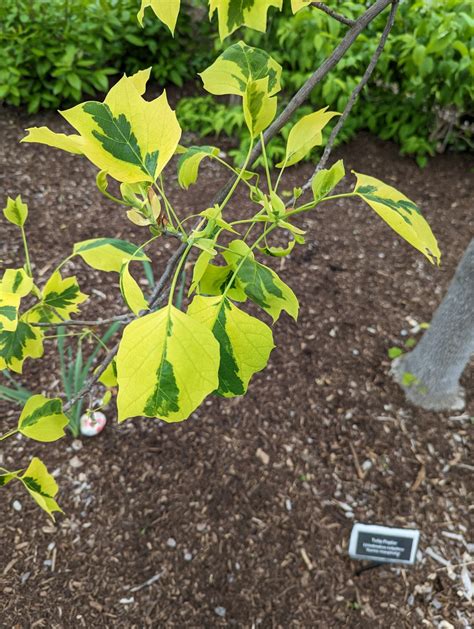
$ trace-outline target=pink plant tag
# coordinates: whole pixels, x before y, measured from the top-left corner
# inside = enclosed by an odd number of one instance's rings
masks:
[[[96,411],[91,413],[82,415],[80,419],[80,431],[82,435],[89,437],[95,436],[99,434],[105,426],[106,422],[106,417],[101,411]]]

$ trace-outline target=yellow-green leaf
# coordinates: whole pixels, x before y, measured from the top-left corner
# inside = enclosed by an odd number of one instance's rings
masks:
[[[133,260],[142,261],[149,261],[149,258],[140,250],[138,246],[123,240],[111,238],[98,238],[79,242],[74,245],[73,252],[76,255],[80,255],[87,264],[93,268],[104,271],[109,272],[113,271],[119,273],[124,262]]]
[[[117,376],[116,361],[117,360],[113,359],[106,368],[99,378],[99,382],[101,382],[104,386],[109,387],[115,387],[117,384]]]
[[[239,309],[228,299],[221,296],[211,297],[196,296],[189,307],[188,314],[211,330],[219,343],[220,349],[219,380],[218,393],[226,397],[242,396],[246,391],[251,377],[266,366],[271,352],[274,347],[272,331],[266,324]]]
[[[222,217],[222,208],[217,204],[214,206],[206,209],[198,214],[208,219],[208,225],[206,228],[206,233],[210,233],[214,233],[215,227],[217,226],[224,230],[229,231],[235,234],[239,233],[226,221]],[[210,231],[208,232],[208,227]]]
[[[290,166],[295,164],[305,157],[313,148],[322,144],[322,130],[333,117],[339,115],[337,112],[327,111],[327,107],[302,117],[292,128],[288,136],[285,159],[280,162],[276,167]]]
[[[143,97],[150,69],[136,73],[130,77],[124,76],[111,89],[103,102],[91,101],[80,104],[60,113],[75,129],[80,135],[66,136],[54,133],[44,127],[28,129],[29,134],[22,141],[43,143],[71,152],[84,154],[92,163],[118,181],[132,183],[144,181],[154,182],[173,155],[178,144],[181,132],[175,113],[169,106],[165,92],[153,101],[146,101]]]
[[[291,7],[293,14],[297,13],[300,9],[309,6],[312,2],[312,0],[291,0]]]
[[[184,154],[179,158],[177,167],[178,173],[178,182],[181,187],[186,189],[197,181],[199,167],[203,159],[206,157],[212,158],[219,154],[219,149],[215,147],[202,145],[204,146],[193,146],[188,148]]]
[[[30,397],[26,403],[19,418],[18,427],[19,432],[32,439],[43,442],[52,442],[57,440],[64,436],[64,429],[68,422],[68,418],[62,413],[62,403],[59,398],[49,399],[40,394]]]
[[[70,318],[71,314],[77,313],[79,310],[78,306],[88,298],[88,295],[81,292],[75,276],[69,277],[63,279],[59,271],[55,271],[46,284],[42,291],[42,299],[40,303],[28,311],[25,315],[25,320],[31,323],[36,322],[53,322],[57,323],[62,320]]]
[[[216,10],[218,14],[219,32],[221,40],[243,25],[262,32],[266,32],[267,20],[267,12],[270,7],[282,8],[282,0],[247,0],[244,2],[241,0],[209,0],[210,18]]]
[[[24,474],[19,477],[32,497],[40,507],[54,519],[54,512],[63,512],[56,502],[55,497],[58,491],[58,485],[41,460],[36,457],[34,457]]]
[[[141,289],[136,281],[132,276],[129,269],[130,260],[124,263],[120,271],[120,279],[119,283],[121,292],[125,302],[134,314],[138,315],[141,311],[150,309]]]
[[[47,145],[73,154],[84,155],[85,142],[84,138],[76,134],[68,135],[51,131],[48,127],[34,127],[26,129],[28,135],[20,141],[22,142],[39,143]]]
[[[253,138],[256,137],[269,126],[275,117],[277,108],[277,98],[268,96],[268,77],[254,81],[248,83],[243,99],[243,105],[244,117],[248,128]]]
[[[5,218],[11,223],[19,227],[23,227],[27,219],[28,215],[28,209],[27,204],[23,203],[20,194],[14,199],[7,197],[7,204],[3,211]]]
[[[262,79],[268,76],[268,95],[272,96],[281,90],[280,82],[282,67],[264,50],[246,45],[243,40],[228,47],[216,60],[213,64],[200,74],[204,88],[210,93],[216,95],[233,94],[243,96],[249,82]]]
[[[259,251],[264,254],[274,257],[285,257],[289,255],[292,251],[297,241],[293,239],[289,241],[287,247],[271,246],[259,247]]]
[[[375,178],[352,171],[358,179],[354,192],[367,202],[370,207],[398,234],[410,244],[425,255],[431,263],[439,263],[441,255],[437,241],[429,225],[422,215],[417,205],[396,189]]]
[[[204,274],[210,262],[213,258],[214,254],[203,250],[199,255],[194,264],[193,270],[193,274],[191,284],[189,289],[188,296],[192,294],[196,289]]]
[[[43,335],[40,329],[32,326],[24,321],[20,320],[15,330],[11,331],[4,330],[0,332],[0,370],[5,369],[9,369],[18,373],[22,373],[23,363],[28,357],[35,358],[41,357],[43,353]]]
[[[233,269],[237,270],[237,286],[241,288],[249,298],[260,306],[272,317],[274,321],[278,319],[283,309],[296,320],[299,307],[297,298],[293,292],[278,276],[273,270],[256,261],[253,253],[245,242],[241,240],[234,240],[223,254],[226,260]]]
[[[180,0],[142,0],[140,10],[137,16],[140,25],[143,26],[143,19],[145,10],[147,7],[151,7],[158,19],[164,23],[170,30],[173,35],[180,9]]]
[[[338,160],[330,169],[323,169],[317,172],[311,183],[314,199],[317,202],[329,194],[334,188],[345,176],[345,169],[342,160]]]
[[[117,356],[118,392],[117,404],[119,421],[136,416],[158,417],[168,422],[184,421],[218,385],[219,346],[211,331],[200,323],[173,306],[169,306],[133,321],[125,328]]]
[[[108,173],[104,170],[102,170],[97,173],[96,178],[96,184],[99,191],[107,198],[113,201],[122,205],[128,205],[128,204],[108,192]]]

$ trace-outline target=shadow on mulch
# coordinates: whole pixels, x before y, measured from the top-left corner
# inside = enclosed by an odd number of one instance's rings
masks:
[[[364,134],[335,153],[351,168],[376,176],[397,186],[424,209],[443,251],[442,268],[432,267],[422,256],[398,239],[363,202],[342,200],[325,204],[299,222],[308,232],[308,243],[275,266],[301,299],[301,313],[297,324],[284,315],[274,327],[276,345],[267,369],[255,377],[245,399],[210,398],[189,421],[175,425],[139,419],[115,425],[111,409],[109,425],[100,437],[73,444],[69,438],[47,447],[20,439],[3,447],[0,464],[16,469],[38,453],[58,478],[63,515],[54,526],[12,482],[2,493],[0,568],[0,625],[16,627],[364,627],[450,626],[467,627],[469,602],[464,595],[461,565],[469,560],[469,498],[473,491],[469,434],[474,410],[472,369],[464,374],[469,404],[467,412],[457,417],[420,411],[408,405],[388,374],[387,348],[403,343],[415,323],[429,320],[474,230],[472,206],[472,155],[436,156],[423,172],[409,159],[399,157],[397,147]],[[20,193],[30,206],[29,234],[35,268],[42,280],[76,240],[111,235],[142,242],[144,233],[126,221],[121,210],[105,201],[94,188],[95,169],[79,158],[37,145],[18,145],[25,126],[44,124],[63,130],[55,115],[28,117],[4,108],[0,119],[0,198]],[[355,577],[356,564],[347,557],[348,538],[354,521],[421,528],[420,559],[413,568],[385,567]],[[115,276],[97,273],[77,262],[67,267],[91,298],[83,315],[123,312]],[[204,209],[226,175],[213,163],[203,168],[200,183],[186,193],[178,192],[174,172],[172,196],[184,213]],[[27,364],[24,381],[37,391],[60,394],[56,355],[49,350],[42,362]],[[21,265],[21,244],[14,227],[1,222],[1,267]],[[308,164],[289,170],[283,189],[302,184],[312,172]],[[153,259],[160,268],[174,243],[158,243]],[[15,422],[17,410],[3,405],[3,433]],[[240,212],[249,204],[242,192],[232,206]],[[455,565],[451,570],[432,556],[436,554]],[[22,505],[20,513],[11,508],[15,499]]]

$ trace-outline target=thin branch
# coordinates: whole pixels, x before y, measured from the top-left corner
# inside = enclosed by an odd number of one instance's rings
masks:
[[[151,310],[155,306],[166,284],[174,270],[176,265],[183,254],[187,246],[187,243],[182,243],[174,253],[168,261],[164,271],[159,280],[155,286],[148,302]]]
[[[388,37],[394,23],[395,17],[399,2],[399,0],[393,0],[390,14],[382,34],[378,45],[361,79],[351,94],[342,114],[332,131],[321,158],[311,178],[303,185],[303,191],[309,188],[314,177],[325,166],[333,148],[336,137],[343,126],[355,103],[360,93],[368,82],[374,70],[384,48]]]
[[[343,15],[338,13],[332,9],[322,2],[312,2],[310,6],[313,6],[321,10],[334,19],[348,26],[352,26],[355,24],[355,20],[348,18]]]
[[[276,119],[266,130],[263,136],[266,144],[271,140],[290,119],[295,111],[306,101],[314,87],[334,68],[366,27],[371,22],[388,6],[391,4],[392,0],[376,0],[363,15],[358,18],[353,26],[349,29],[344,37],[334,51],[308,79],[300,89],[293,97],[283,111]],[[214,203],[220,203],[227,193],[236,177],[231,177],[224,187],[215,198]],[[262,153],[262,146],[260,140],[255,146],[248,161],[251,166]]]
[[[34,327],[73,326],[80,326],[84,327],[91,326],[93,327],[117,322],[121,322],[126,323],[134,317],[129,312],[109,318],[93,320],[64,320],[57,322],[33,322],[29,324]]]
[[[119,346],[119,342],[118,341],[108,353],[98,368],[87,380],[79,392],[63,406],[63,412],[69,411],[74,405],[77,402],[85,396],[92,388],[96,383],[117,354]]]

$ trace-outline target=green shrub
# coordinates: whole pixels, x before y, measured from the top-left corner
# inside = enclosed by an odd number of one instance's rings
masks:
[[[191,15],[181,21],[174,40],[164,25],[155,20],[146,20],[145,29],[141,29],[136,18],[137,0],[2,0],[0,8],[0,99],[13,106],[27,105],[29,113],[42,108],[52,109],[80,101],[84,96],[107,91],[109,87],[109,76],[125,71],[131,73],[153,62],[153,75],[161,87],[170,82],[180,86],[211,60],[212,49],[199,51],[193,32],[199,23],[200,34],[210,27],[207,22],[193,22]]]
[[[474,94],[474,25],[469,0],[420,0],[414,3],[401,3],[395,24],[369,85],[364,91],[339,136],[338,141],[348,140],[360,129],[369,129],[383,139],[391,139],[400,144],[402,153],[415,155],[422,166],[427,156],[449,147],[462,150],[472,146],[472,128],[466,122]],[[284,91],[292,95],[332,51],[348,28],[313,8],[307,8],[292,16],[289,11],[274,14],[270,28],[265,34],[249,32],[247,43],[267,49],[284,68]],[[374,21],[361,35],[325,81],[314,89],[310,99],[312,105],[328,104],[331,109],[342,111],[350,94],[360,79],[377,45],[383,25],[383,17]],[[243,126],[234,107],[225,108],[200,98],[187,104],[181,100],[180,109],[182,125],[189,126],[188,111],[192,124],[193,108],[198,108],[205,123],[201,126],[194,124],[195,130],[204,133],[222,131],[230,135]],[[356,18],[365,8],[362,3],[343,2],[340,9],[347,17]],[[276,157],[280,159],[283,149],[283,143],[272,148]],[[245,153],[245,145],[235,153],[240,157]]]

